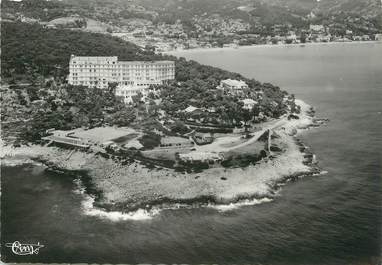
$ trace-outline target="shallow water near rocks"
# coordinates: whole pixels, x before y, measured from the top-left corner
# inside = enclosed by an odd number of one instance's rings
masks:
[[[129,219],[115,221],[95,215],[85,215],[84,197],[72,179],[60,173],[49,171],[38,165],[27,165],[12,167],[2,167],[2,216],[2,243],[15,241],[44,244],[37,256],[14,256],[7,248],[2,250],[2,259],[9,261],[50,262],[130,263],[234,263],[295,264],[376,264],[381,251],[382,199],[381,161],[382,89],[382,44],[338,44],[333,45],[294,47],[258,47],[221,51],[198,51],[179,54],[188,58],[238,72],[250,77],[279,85],[316,108],[318,117],[331,119],[326,125],[306,131],[300,137],[315,155],[320,166],[326,173],[287,183],[272,201],[221,210],[211,207],[164,210],[150,218],[138,221]]]

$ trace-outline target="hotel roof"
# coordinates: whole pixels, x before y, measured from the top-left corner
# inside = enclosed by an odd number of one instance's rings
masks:
[[[78,56],[72,55],[70,59],[70,61],[83,62],[102,62],[109,61],[118,62],[118,64],[139,64],[143,65],[148,64],[165,64],[174,63],[174,61],[165,60],[153,61],[118,61],[118,57],[116,56]]]
[[[227,79],[225,80],[220,81],[230,86],[240,87],[241,86],[247,86],[247,85],[244,81],[240,80]]]
[[[72,62],[72,60],[81,61],[118,61],[118,57],[116,56],[76,56],[72,55],[70,59]]]

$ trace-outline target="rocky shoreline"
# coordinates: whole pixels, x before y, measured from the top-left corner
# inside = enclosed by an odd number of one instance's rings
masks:
[[[93,206],[108,211],[116,211],[129,212],[141,209],[149,210],[155,207],[170,207],[170,205],[225,205],[251,199],[272,199],[276,193],[285,182],[296,180],[302,176],[318,174],[320,170],[314,162],[314,156],[296,136],[298,130],[318,126],[319,122],[314,122],[312,109],[302,102],[304,111],[300,118],[289,122],[277,131],[285,148],[283,152],[273,157],[264,159],[260,162],[245,168],[211,168],[198,173],[177,172],[171,169],[155,166],[150,168],[138,161],[121,161],[105,158],[95,154],[52,147],[33,146],[17,148],[13,157],[17,157],[21,154],[25,157],[44,164],[48,169],[62,172],[75,178],[79,176],[81,181],[85,187],[86,193],[94,198]]]

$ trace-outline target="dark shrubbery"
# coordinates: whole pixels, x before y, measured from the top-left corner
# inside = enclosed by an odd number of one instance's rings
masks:
[[[258,139],[258,141],[260,141],[264,142],[268,141],[269,135],[269,130],[265,131]]]
[[[227,168],[232,167],[246,167],[250,165],[250,164],[254,164],[259,161],[263,158],[266,157],[266,152],[265,154],[261,152],[258,154],[250,154],[240,155],[232,157],[230,157],[222,162],[221,164],[222,166]]]
[[[64,80],[68,74],[69,61],[71,54],[82,56],[118,56],[120,60],[151,60],[160,59],[160,56],[153,53],[144,52],[137,46],[114,37],[107,36],[103,34],[76,31],[59,29],[47,29],[37,24],[28,24],[19,22],[15,23],[4,22],[1,28],[1,45],[2,49],[1,72],[2,78],[13,78],[17,75],[23,75],[31,79],[33,75],[37,74],[45,77],[49,76],[53,76],[59,79]]]
[[[271,145],[270,150],[270,151],[275,152],[280,152],[283,150],[281,148],[276,145]]]
[[[206,133],[232,133],[233,131],[233,129],[225,128],[209,128],[199,127],[195,127],[195,129],[197,132]]]
[[[184,134],[190,132],[190,129],[181,121],[176,121],[174,124],[170,125],[170,128],[172,132],[177,133]]]
[[[153,133],[146,133],[146,134],[142,136],[139,140],[140,143],[144,146],[144,150],[147,150],[152,149],[159,146],[161,142],[161,136],[157,134]]]
[[[209,164],[208,162],[196,161],[184,161],[180,160],[179,163],[178,169],[184,171],[191,172],[193,171],[197,173],[201,172],[204,170],[209,168]]]
[[[91,127],[101,126],[107,123],[111,125],[125,126],[135,119],[134,110],[123,103],[108,91],[95,88],[90,88],[82,86],[75,86],[67,85],[61,87],[61,92],[54,97],[49,97],[44,100],[44,108],[38,109],[30,115],[30,121],[25,124],[26,129],[20,135],[22,139],[33,142],[38,140],[45,135],[45,131],[52,128],[66,130],[82,127]],[[35,97],[39,100],[39,96],[34,89],[28,93],[30,97]],[[58,105],[57,101],[62,102]]]

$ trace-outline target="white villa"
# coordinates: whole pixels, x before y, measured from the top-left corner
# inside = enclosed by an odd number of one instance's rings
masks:
[[[217,88],[229,93],[235,94],[239,94],[243,92],[244,89],[248,89],[248,86],[244,81],[240,80],[227,79],[221,81],[219,86]]]
[[[108,88],[109,83],[117,83],[116,95],[124,97],[125,102],[130,102],[132,96],[140,92],[145,95],[150,85],[155,85],[162,84],[167,81],[175,79],[175,65],[174,61],[119,61],[117,56],[104,57],[88,56],[89,57],[72,55],[69,64],[69,70],[68,83],[74,85],[81,85],[106,89]]]
[[[252,110],[253,108],[258,102],[254,100],[248,98],[246,99],[241,100],[243,103],[244,104],[243,109]]]
[[[325,31],[325,27],[323,25],[319,25],[311,24],[309,26],[309,30],[315,32],[323,32]]]

